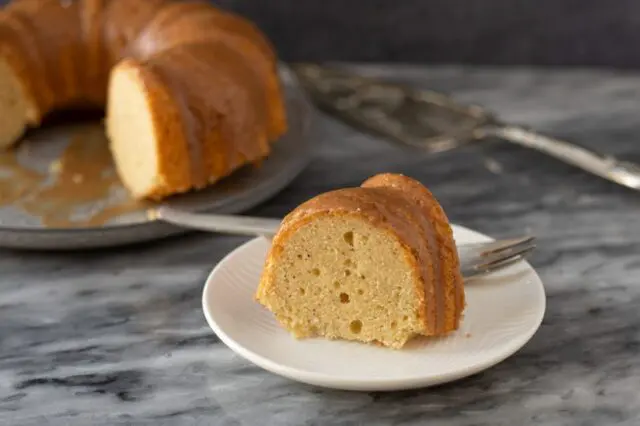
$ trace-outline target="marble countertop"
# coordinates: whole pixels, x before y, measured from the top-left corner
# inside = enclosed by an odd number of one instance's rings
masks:
[[[451,152],[431,156],[412,154],[354,131],[325,117],[318,127],[322,141],[311,164],[290,187],[251,213],[272,216],[282,215],[302,201],[322,191],[357,184],[375,172],[400,172],[423,180],[439,198],[453,222],[499,237],[528,230],[539,236],[539,249],[531,259],[546,285],[548,305],[543,325],[531,341],[514,356],[481,374],[436,388],[395,393],[350,393],[313,388],[267,373],[238,357],[218,340],[206,324],[199,304],[203,282],[212,267],[244,238],[192,234],[146,245],[103,251],[61,254],[0,252],[0,424],[15,425],[323,425],[327,424],[420,425],[430,422],[441,425],[639,425],[640,419],[640,195],[533,152],[497,141],[473,144]],[[453,93],[461,100],[482,103],[497,111],[504,119],[640,161],[640,75],[610,72],[434,67],[395,67],[367,66],[361,70]]]

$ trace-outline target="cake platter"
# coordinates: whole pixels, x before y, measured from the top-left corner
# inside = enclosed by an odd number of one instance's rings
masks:
[[[0,156],[0,248],[61,250],[99,248],[148,241],[184,232],[184,229],[149,219],[147,211],[158,204],[133,202],[118,180],[107,150],[107,144],[101,120],[46,125],[27,134],[13,154]],[[209,188],[169,198],[163,204],[189,211],[205,211],[221,213],[238,213],[253,207],[273,196],[290,183],[305,167],[311,155],[313,109],[295,76],[287,67],[281,65],[280,74],[285,94],[289,125],[288,132],[275,143],[271,155],[258,166],[246,166]]]

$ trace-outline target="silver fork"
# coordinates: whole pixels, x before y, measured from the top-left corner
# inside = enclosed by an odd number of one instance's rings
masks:
[[[281,223],[280,219],[244,216],[211,214],[207,213],[192,213],[165,207],[149,210],[149,218],[153,220],[161,220],[167,223],[186,228],[234,235],[257,236],[262,236],[270,239],[275,235]],[[460,262],[461,274],[467,279],[492,272],[498,271],[522,260],[535,249],[535,236],[524,236],[516,238],[495,241],[484,243],[470,243],[457,245]]]
[[[526,258],[536,247],[534,236],[524,236],[517,238],[498,240],[492,242],[482,243],[470,243],[457,245],[457,249],[460,260],[460,267],[462,275],[467,279],[503,269]]]

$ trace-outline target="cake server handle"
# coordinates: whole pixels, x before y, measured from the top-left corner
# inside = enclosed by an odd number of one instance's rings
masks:
[[[215,232],[234,235],[255,236],[263,236],[267,238],[272,238],[277,231],[281,223],[281,219],[231,215],[192,213],[178,210],[168,207],[163,206],[158,208],[150,210],[149,215],[150,219],[158,219],[177,226],[199,230]]]
[[[631,162],[620,160],[610,155],[601,154],[573,142],[567,142],[533,132],[521,127],[506,125],[481,128],[482,136],[494,136],[509,142],[525,147],[536,150],[601,177],[632,189],[640,190],[640,166]]]
[[[545,154],[598,176],[632,189],[640,190],[640,165],[618,159],[610,155],[603,155],[577,144],[542,135],[524,128],[503,123],[491,112],[480,106],[460,104],[448,95],[370,78],[355,73],[312,64],[299,64],[294,69],[316,105],[348,124],[406,146],[436,152],[455,148],[465,143],[493,136]]]

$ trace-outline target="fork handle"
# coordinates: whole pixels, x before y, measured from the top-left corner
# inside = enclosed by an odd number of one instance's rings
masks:
[[[171,224],[187,228],[235,235],[258,236],[273,237],[281,224],[281,220],[276,219],[244,216],[190,213],[162,206],[152,212],[151,216]]]
[[[554,157],[564,162],[578,167],[584,170],[611,181],[632,189],[640,190],[640,166],[629,162],[619,160],[612,156],[600,154],[580,145],[545,136],[532,132],[520,127],[510,126],[497,126],[483,129],[483,134],[498,137],[502,139],[525,147],[530,148]]]

